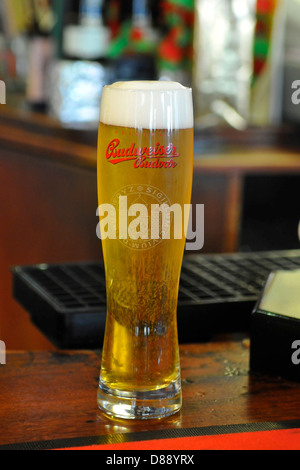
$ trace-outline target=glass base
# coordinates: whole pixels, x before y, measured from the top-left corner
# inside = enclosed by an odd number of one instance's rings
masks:
[[[126,392],[112,389],[100,381],[98,391],[97,401],[100,409],[108,415],[112,417],[124,419],[160,419],[175,414],[180,410],[182,405],[181,386],[180,377],[177,381],[162,389],[147,391],[134,391]]]

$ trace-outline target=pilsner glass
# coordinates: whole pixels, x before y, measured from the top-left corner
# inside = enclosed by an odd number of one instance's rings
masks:
[[[193,110],[191,90],[175,82],[161,81],[137,81],[133,82],[120,82],[104,87],[101,104],[98,150],[98,188],[100,227],[106,278],[107,302],[107,314],[98,395],[98,406],[107,414],[118,418],[133,419],[162,418],[180,410],[182,401],[177,323],[177,307],[179,282],[186,237],[187,217],[186,207],[190,208],[193,168]]]

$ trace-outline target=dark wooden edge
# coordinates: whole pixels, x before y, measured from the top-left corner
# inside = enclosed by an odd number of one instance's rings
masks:
[[[116,444],[134,442],[169,439],[187,437],[192,437],[213,436],[231,434],[248,433],[293,429],[300,429],[300,420],[291,420],[289,421],[267,422],[260,422],[230,425],[198,427],[197,428],[175,429],[158,430],[120,434],[112,434],[100,436],[81,437],[73,438],[12,444],[0,446],[0,450],[40,450],[69,449],[79,447],[85,447],[110,444]]]

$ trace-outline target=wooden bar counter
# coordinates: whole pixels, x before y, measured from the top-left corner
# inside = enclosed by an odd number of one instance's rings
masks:
[[[86,448],[92,445],[100,449],[136,449],[144,441],[143,448],[169,449],[234,448],[300,448],[300,384],[273,377],[252,374],[249,370],[249,339],[237,339],[203,344],[184,345],[180,347],[183,391],[183,407],[179,413],[167,419],[130,422],[106,418],[97,408],[96,397],[101,358],[100,353],[93,351],[8,352],[6,365],[0,366],[0,449],[41,449]],[[206,441],[207,434],[213,436],[224,435],[228,440]],[[184,441],[185,447],[181,447],[183,435],[187,436]],[[281,434],[289,432],[284,440]],[[195,435],[203,437],[195,441]],[[250,432],[251,439],[245,441]]]

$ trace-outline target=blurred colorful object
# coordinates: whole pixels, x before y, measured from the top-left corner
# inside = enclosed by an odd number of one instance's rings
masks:
[[[163,25],[166,31],[158,47],[158,64],[159,68],[171,71],[186,70],[191,72],[193,63],[193,37],[194,15],[194,0],[166,0],[161,2],[163,21]]]
[[[106,16],[106,22],[111,32],[111,38],[114,39],[118,36],[120,30],[121,22],[120,14],[121,8],[121,0],[110,0],[108,3],[107,7]]]
[[[273,27],[274,13],[277,7],[278,0],[257,0],[256,11],[256,27],[254,45],[254,75],[253,79],[256,80],[259,75],[263,72],[267,63],[271,44]]]
[[[123,22],[118,35],[111,43],[108,54],[111,58],[118,58],[125,55],[140,54],[154,54],[156,50],[158,37],[156,32],[152,26],[151,17],[146,0],[133,0],[133,7],[132,18]]]

